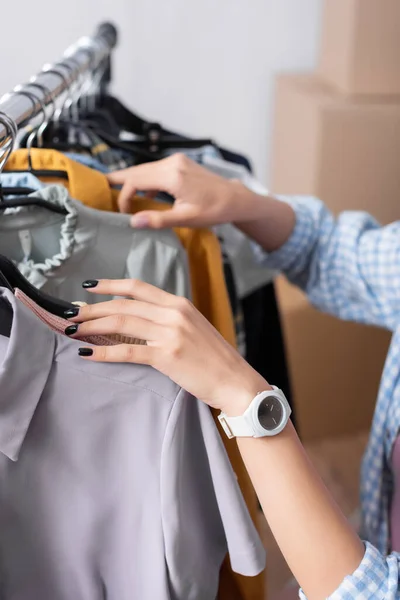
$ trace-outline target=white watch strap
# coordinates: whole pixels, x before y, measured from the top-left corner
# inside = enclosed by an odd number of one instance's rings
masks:
[[[228,417],[222,412],[218,417],[218,418],[224,431],[230,440],[235,437],[253,437],[254,433],[253,429],[244,416],[232,417]]]

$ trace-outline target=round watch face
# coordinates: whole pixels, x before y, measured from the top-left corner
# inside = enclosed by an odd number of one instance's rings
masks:
[[[281,423],[284,416],[284,412],[283,407],[281,401],[277,398],[273,396],[268,396],[267,398],[263,399],[259,406],[258,411],[258,419],[260,424],[265,430],[269,431],[273,431],[278,428]]]

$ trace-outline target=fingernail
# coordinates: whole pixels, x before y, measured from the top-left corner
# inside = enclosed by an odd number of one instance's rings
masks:
[[[92,356],[93,354],[93,349],[89,348],[79,348],[78,352],[79,356],[86,357]]]
[[[64,332],[65,334],[69,336],[72,335],[76,333],[78,329],[78,325],[76,324],[74,324],[67,327],[66,328]]]
[[[131,225],[136,228],[140,229],[141,228],[145,228],[149,227],[150,223],[150,222],[147,216],[136,216],[138,217],[133,216],[131,220]]]
[[[95,288],[98,284],[98,280],[87,280],[82,283],[82,287],[87,289],[90,288]]]
[[[65,318],[71,318],[77,316],[79,312],[79,308],[72,308],[65,310],[64,313]]]

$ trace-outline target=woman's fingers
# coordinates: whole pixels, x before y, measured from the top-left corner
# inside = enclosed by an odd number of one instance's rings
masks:
[[[129,363],[143,364],[152,366],[154,363],[154,359],[157,349],[149,346],[129,344],[120,344],[122,345],[111,346],[83,347],[78,350],[81,357],[90,360],[100,362]]]
[[[161,160],[140,165],[117,171],[107,174],[107,179],[111,185],[124,185],[128,180],[134,189],[146,191],[149,190],[165,190],[166,185],[170,182],[169,174],[171,170],[171,158],[166,158]]]
[[[78,324],[74,324],[67,327],[65,331],[67,335],[72,335],[79,334],[80,337],[85,337],[93,335],[104,335],[119,334],[137,338],[150,342],[155,341],[160,339],[162,335],[163,326],[144,319],[123,314],[114,314],[114,315],[85,322]]]
[[[174,295],[168,293],[156,287],[139,280],[130,279],[114,280],[107,280],[91,280],[83,283],[83,287],[89,291],[98,294],[115,296],[130,297],[134,299],[162,306],[173,306],[176,299]]]
[[[114,172],[107,175],[108,180],[111,185],[121,185],[123,186],[118,198],[118,204],[120,211],[126,213],[130,212],[132,197],[139,191],[149,191],[153,192],[156,190],[169,191],[169,185],[171,181],[171,157],[153,163],[149,163]]]
[[[72,322],[79,323],[99,319],[113,315],[123,314],[144,319],[152,322],[162,324],[169,320],[165,312],[171,309],[161,307],[155,304],[140,301],[136,301],[129,299],[118,299],[86,306],[66,311],[65,316]]]
[[[144,211],[137,213],[131,217],[131,223],[132,227],[139,228],[164,229],[168,228],[188,226],[198,217],[198,210],[188,204],[176,204],[171,209],[164,211],[152,210],[154,211]]]

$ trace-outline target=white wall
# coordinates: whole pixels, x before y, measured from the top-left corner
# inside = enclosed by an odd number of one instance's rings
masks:
[[[259,177],[268,184],[269,143],[272,111],[273,73],[278,70],[302,70],[312,68],[316,59],[322,0],[67,0],[37,0],[33,2],[7,1],[4,6],[0,39],[0,93],[4,93],[39,70],[44,63],[57,60],[65,48],[80,36],[90,34],[102,19],[112,20],[120,28],[120,43],[115,55],[115,77],[114,90],[135,109],[152,119],[193,136],[211,137],[230,148],[240,150],[252,159]]]

